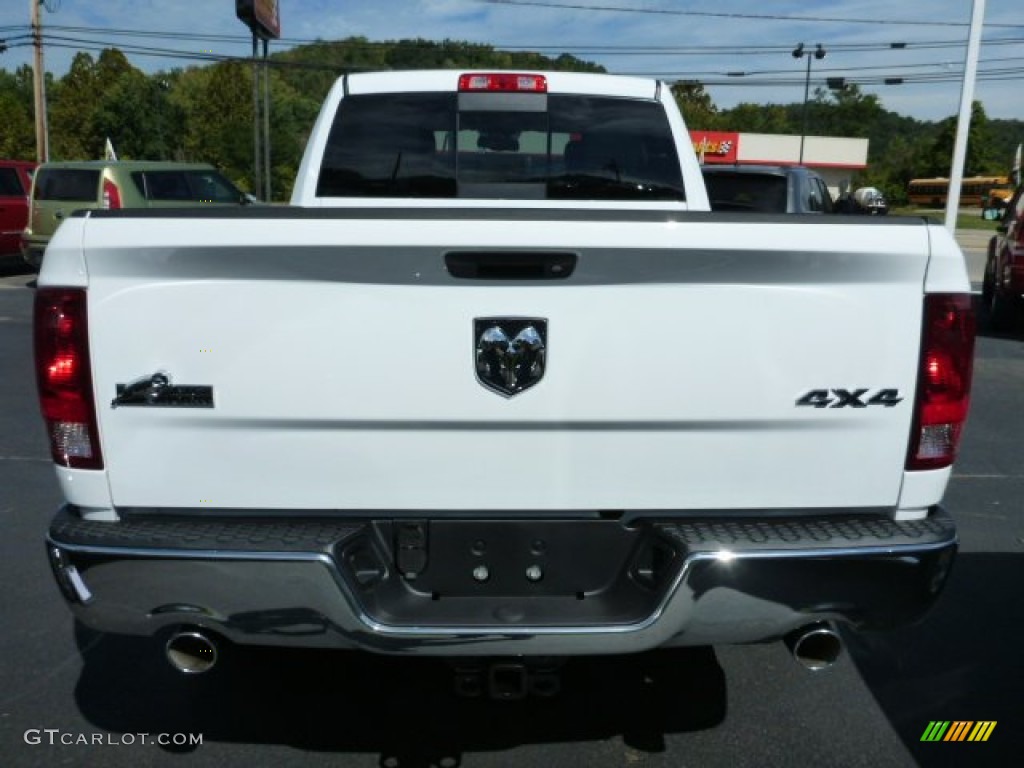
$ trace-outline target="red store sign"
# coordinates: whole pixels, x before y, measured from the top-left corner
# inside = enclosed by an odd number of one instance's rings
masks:
[[[692,143],[699,160],[705,163],[724,163],[735,164],[738,160],[738,152],[739,134],[734,132],[696,131],[690,131]]]

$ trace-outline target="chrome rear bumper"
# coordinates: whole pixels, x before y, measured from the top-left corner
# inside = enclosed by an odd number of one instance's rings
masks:
[[[420,585],[379,541],[381,521],[338,519],[163,519],[156,516],[113,523],[82,521],[72,508],[57,513],[46,543],[57,581],[79,620],[96,630],[148,636],[173,626],[201,627],[239,643],[284,646],[357,648],[376,652],[461,656],[612,654],[638,652],[661,646],[770,641],[811,622],[838,621],[862,628],[894,628],[921,619],[941,592],[957,548],[953,519],[937,507],[926,520],[896,522],[882,515],[649,520],[625,530],[615,539],[622,561],[609,549],[611,583],[587,592],[562,589],[553,575],[545,591],[531,592],[532,586],[488,593],[466,570],[466,585],[451,597]],[[529,530],[588,542],[595,525],[619,524],[592,520],[542,522],[523,520],[513,525]],[[438,527],[429,546],[442,553],[446,531],[440,521],[426,521]],[[550,563],[586,559],[582,546],[571,558],[545,551]],[[446,559],[434,553],[434,572],[444,571]],[[505,536],[510,529],[481,528]],[[651,542],[661,554],[650,556]]]

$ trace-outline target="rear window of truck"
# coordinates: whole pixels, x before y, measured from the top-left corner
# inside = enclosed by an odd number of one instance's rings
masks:
[[[0,168],[0,196],[9,196],[7,197],[19,196],[24,197],[25,191],[22,186],[17,170],[14,168]]]
[[[705,174],[704,178],[712,210],[719,211],[745,211],[771,213],[786,213],[788,208],[788,181],[784,176],[769,174],[715,172]]]
[[[318,197],[394,197],[598,200],[681,200],[685,199],[678,157],[664,108],[655,101],[576,95],[546,94],[531,103],[487,95],[471,100],[452,93],[363,94],[343,99],[333,123],[318,180]]]
[[[91,169],[56,169],[41,169],[37,174],[34,197],[38,200],[69,201],[84,201],[95,202],[98,197],[98,190],[100,171]]]
[[[180,202],[240,203],[242,193],[229,181],[216,171],[208,170],[150,170],[148,171],[136,171],[131,174],[132,182],[147,201]]]

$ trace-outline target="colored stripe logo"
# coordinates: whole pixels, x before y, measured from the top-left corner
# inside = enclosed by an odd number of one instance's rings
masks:
[[[939,741],[956,742],[968,741],[977,742],[988,741],[998,721],[931,721],[926,728],[920,740],[924,742],[935,742]]]

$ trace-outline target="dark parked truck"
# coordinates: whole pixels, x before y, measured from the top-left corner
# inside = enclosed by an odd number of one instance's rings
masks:
[[[712,210],[723,211],[770,213],[832,213],[836,208],[824,178],[817,172],[802,166],[726,165],[703,165],[702,170]]]
[[[770,641],[786,637],[807,666],[826,666],[839,654],[838,622],[857,628],[897,627],[922,618],[943,588],[957,546],[955,523],[940,505],[968,408],[974,322],[963,256],[946,230],[924,221],[712,213],[687,131],[666,85],[596,74],[436,72],[346,75],[332,90],[311,135],[290,207],[83,212],[66,220],[48,246],[36,294],[35,339],[40,395],[58,479],[66,499],[46,538],[54,573],[77,618],[100,631],[161,637],[175,666],[193,672],[209,668],[224,641],[504,660],[497,695],[524,690],[513,677],[535,657],[630,653],[658,647]]]

